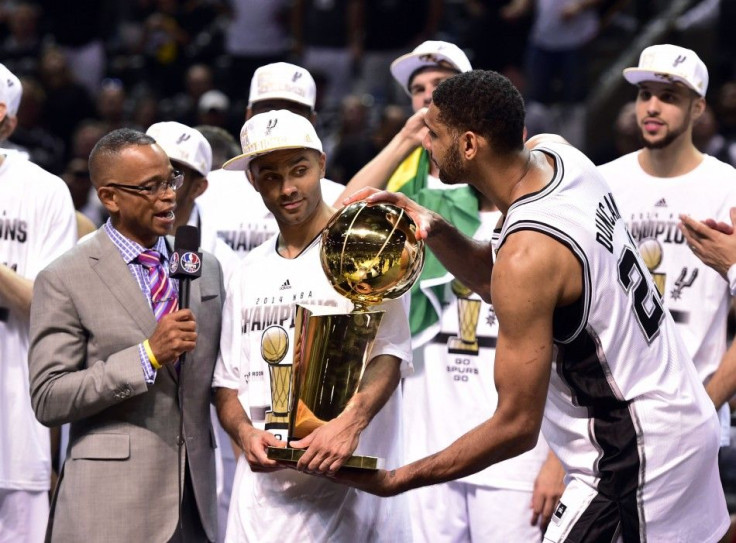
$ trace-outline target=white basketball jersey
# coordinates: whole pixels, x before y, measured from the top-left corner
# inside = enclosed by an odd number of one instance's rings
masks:
[[[73,203],[68,189],[62,180],[30,162],[18,153],[9,153],[0,166],[0,262],[24,278],[33,280],[41,270],[75,244],[77,235]],[[37,421],[31,406],[28,369],[29,323],[11,311],[0,295],[0,489],[44,491],[49,489],[51,467],[49,431]]]
[[[535,230],[556,239],[576,256],[582,267],[583,294],[577,303],[556,310],[554,318],[555,357],[543,423],[543,434],[564,465],[569,479],[582,483],[606,499],[615,502],[633,517],[623,520],[624,538],[637,536],[643,541],[710,541],[719,534],[728,518],[717,468],[718,422],[713,405],[707,396],[684,346],[628,231],[609,188],[591,161],[573,147],[558,143],[544,143],[532,152],[543,152],[555,161],[555,176],[543,190],[522,197],[510,207],[496,243],[500,251],[506,238],[521,230]]]

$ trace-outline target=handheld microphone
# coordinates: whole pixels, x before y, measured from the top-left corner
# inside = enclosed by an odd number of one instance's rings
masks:
[[[189,296],[191,280],[201,276],[202,260],[202,255],[199,251],[200,239],[200,233],[198,228],[194,226],[185,225],[177,228],[175,238],[174,252],[171,256],[169,269],[170,277],[179,279],[179,308],[184,309],[189,308]]]

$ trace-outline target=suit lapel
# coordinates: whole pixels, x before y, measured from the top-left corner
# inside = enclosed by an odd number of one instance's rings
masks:
[[[156,328],[156,321],[149,304],[117,248],[104,231],[100,230],[96,236],[100,249],[99,253],[90,255],[91,267],[98,275],[101,281],[107,285],[110,291],[122,307],[145,335],[150,336]]]

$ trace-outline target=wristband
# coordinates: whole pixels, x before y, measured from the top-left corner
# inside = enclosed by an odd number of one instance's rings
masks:
[[[161,364],[157,360],[152,350],[148,338],[143,342],[143,346],[148,357],[154,369],[158,370],[162,368]]]

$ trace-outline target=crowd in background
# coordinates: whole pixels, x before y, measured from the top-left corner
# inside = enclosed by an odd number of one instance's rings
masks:
[[[205,124],[222,127],[237,139],[246,108],[249,82],[256,67],[281,60],[304,66],[313,74],[318,86],[318,130],[330,158],[326,176],[344,184],[399,130],[410,112],[407,98],[389,75],[390,62],[426,39],[444,39],[464,48],[474,67],[502,71],[522,90],[527,101],[529,133],[558,132],[589,153],[600,164],[639,144],[632,132],[630,109],[624,108],[613,126],[592,116],[585,103],[598,78],[633,37],[667,8],[669,3],[597,0],[594,9],[565,16],[579,17],[580,32],[562,34],[544,26],[544,10],[555,2],[467,0],[269,0],[76,0],[72,10],[66,2],[7,0],[0,3],[0,61],[21,78],[25,94],[18,116],[18,127],[7,145],[26,151],[34,162],[64,178],[78,196],[74,203],[83,210],[88,184],[85,162],[94,143],[106,132],[124,126],[144,129],[157,121],[174,120],[192,126]],[[709,99],[714,111],[699,126],[698,143],[705,151],[733,164],[736,160],[736,73],[724,29],[734,16],[733,0],[697,2],[673,23],[670,41],[698,41],[695,47],[714,69]]]

